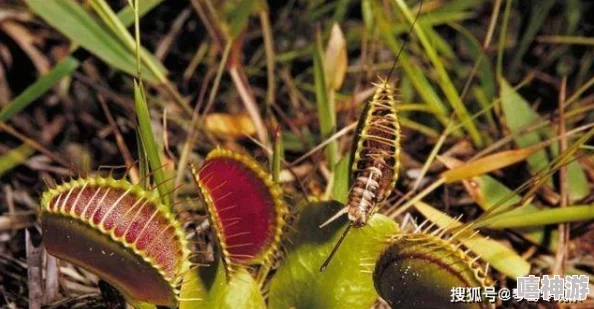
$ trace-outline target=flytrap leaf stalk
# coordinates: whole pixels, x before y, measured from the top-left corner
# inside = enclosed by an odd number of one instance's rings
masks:
[[[185,233],[169,208],[162,204],[157,192],[145,190],[124,180],[117,180],[112,178],[90,177],[70,181],[48,190],[41,197],[41,219],[45,246],[50,254],[91,271],[117,288],[126,296],[135,300],[172,307],[176,306],[180,286],[183,276],[190,268],[189,251]]]

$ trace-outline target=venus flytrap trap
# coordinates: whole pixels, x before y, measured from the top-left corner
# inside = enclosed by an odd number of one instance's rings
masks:
[[[218,148],[209,153],[202,167],[198,170],[194,167],[192,172],[197,186],[208,211],[209,218],[217,240],[227,272],[232,272],[235,265],[269,264],[273,255],[278,249],[287,211],[282,198],[282,191],[273,180],[271,175],[262,168],[259,163],[248,156],[220,148]]]
[[[428,204],[421,202],[416,202],[415,207],[421,214],[436,226],[442,230],[447,229],[456,235],[457,242],[461,244],[479,256],[492,267],[511,278],[516,278],[529,274],[531,266],[527,261],[514,250],[497,240],[487,238],[478,232],[474,231],[472,223],[465,225],[457,220],[438,210]]]
[[[486,268],[470,250],[464,250],[456,240],[454,236],[448,236],[445,229],[432,231],[428,230],[417,232],[402,232],[393,236],[388,240],[389,244],[378,260],[373,273],[374,284],[378,294],[394,308],[491,308],[486,301],[467,303],[463,302],[447,305],[451,300],[452,289],[458,287],[465,289],[490,287],[494,284],[486,272]]]
[[[282,191],[271,175],[257,162],[249,156],[221,148],[217,148],[209,153],[199,170],[194,165],[192,171],[199,194],[205,204],[217,248],[218,255],[214,264],[188,273],[183,287],[180,308],[228,308],[265,309],[266,305],[259,284],[248,270],[250,265],[261,265],[265,271],[269,270],[275,254],[279,248],[285,222],[285,218],[288,212],[282,198]]]
[[[193,267],[186,234],[172,209],[176,199],[162,148],[155,138],[143,80],[167,84],[166,70],[140,47],[139,0],[128,0],[136,21],[134,39],[103,0],[90,1],[100,21],[74,2],[59,0],[51,10],[43,10],[46,3],[39,0],[27,0],[33,9],[69,37],[83,36],[79,43],[116,68],[137,75],[134,84],[134,104],[142,184],[94,176],[81,178],[50,189],[42,196],[41,221],[48,253],[91,271],[117,288],[135,308],[169,307],[219,309],[298,309],[371,308],[380,296],[395,308],[489,308],[486,302],[452,303],[452,288],[485,288],[493,285],[484,264],[490,264],[498,273],[512,278],[529,274],[531,264],[502,241],[484,238],[475,228],[513,228],[537,225],[534,231],[545,230],[541,225],[592,218],[592,207],[587,205],[542,211],[522,197],[485,174],[527,159],[528,163],[545,149],[533,135],[524,148],[496,154],[456,168],[437,176],[437,181],[422,191],[428,193],[445,183],[462,182],[471,197],[487,214],[521,204],[525,206],[496,216],[476,219],[464,224],[422,201],[425,193],[412,196],[408,203],[438,228],[412,232],[400,230],[397,221],[380,213],[395,188],[401,164],[401,126],[422,132],[416,122],[397,112],[401,105],[400,87],[412,101],[411,88],[416,89],[424,104],[437,120],[448,126],[413,189],[432,176],[428,167],[455,125],[468,131],[477,147],[492,137],[479,131],[482,125],[469,115],[464,95],[459,96],[441,60],[457,57],[432,27],[434,14],[419,18],[424,3],[420,2],[416,19],[404,1],[362,1],[363,19],[374,41],[381,36],[397,57],[388,75],[374,84],[375,92],[361,113],[350,153],[341,153],[340,132],[349,132],[354,126],[337,129],[343,123],[336,105],[345,78],[351,35],[344,35],[338,24],[334,25],[324,54],[319,34],[313,41],[313,78],[319,126],[326,150],[331,180],[316,189],[324,200],[332,193],[336,202],[297,203],[298,214],[291,218],[279,183],[284,147],[290,148],[282,138],[287,133],[277,129],[271,165],[272,176],[252,157],[221,148],[209,152],[201,166],[191,166],[196,193],[202,200],[212,236],[214,263],[198,268]],[[267,9],[264,3],[243,0],[213,5],[196,1],[199,15],[212,14],[212,26],[225,49],[207,105],[213,104],[224,69],[228,68],[236,87],[251,88],[237,59],[241,49],[233,44],[248,26],[251,13]],[[515,135],[536,112],[510,113],[510,104],[519,100],[502,78],[502,105],[507,124]],[[250,122],[252,131],[242,132],[267,136],[266,126],[260,119],[259,109],[242,91],[249,116],[226,117],[224,123]],[[427,61],[419,65],[396,39],[394,34],[407,33],[415,31]],[[176,184],[183,185],[185,167],[194,142],[188,143],[179,161]],[[81,13],[66,20],[90,24],[91,32],[65,26],[58,17],[72,11]],[[461,123],[448,122],[447,108],[431,84],[439,85]],[[573,196],[576,200],[589,193],[580,168]],[[397,87],[389,81],[399,58],[406,76]],[[404,21],[393,27],[384,7],[400,11]],[[221,118],[205,112],[206,129]],[[317,129],[304,126],[303,141],[317,140],[308,133]],[[427,137],[439,137],[438,129],[424,125]],[[578,157],[565,150],[558,156],[551,145],[552,157]],[[237,132],[227,136],[230,144],[239,137]],[[195,128],[188,140],[197,139],[199,131]],[[439,15],[440,2],[429,9]],[[525,101],[522,110],[531,110]],[[432,82],[425,76],[438,76]],[[276,81],[269,76],[269,87]],[[524,144],[517,134],[517,145]],[[463,130],[455,130],[458,138]],[[260,138],[265,145],[269,138]]]
[[[167,206],[161,203],[159,195],[152,191],[147,191],[126,181],[94,176],[70,181],[50,189],[43,194],[41,202],[41,219],[45,246],[50,254],[93,272],[116,287],[127,297],[133,300],[172,307],[176,306],[182,278],[190,270],[189,254],[185,233]]]

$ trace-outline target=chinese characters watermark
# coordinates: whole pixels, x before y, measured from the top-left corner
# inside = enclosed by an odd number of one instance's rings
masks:
[[[590,291],[589,286],[589,277],[582,275],[576,275],[561,277],[557,275],[552,276],[545,275],[541,278],[530,274],[528,277],[517,277],[517,287],[512,290],[506,288],[502,288],[497,291],[494,287],[452,287],[451,292],[451,302],[454,303],[462,302],[467,303],[475,303],[482,302],[495,303],[497,298],[503,301],[508,301],[513,298],[518,301],[525,300],[529,302],[535,302],[542,298],[545,301],[580,302],[586,299]]]

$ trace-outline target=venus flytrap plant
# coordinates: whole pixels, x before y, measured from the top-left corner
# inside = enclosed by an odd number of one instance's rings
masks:
[[[406,232],[398,233],[389,239],[389,244],[378,260],[373,273],[374,284],[378,294],[394,308],[489,308],[487,300],[476,303],[459,303],[451,304],[452,288],[459,287],[464,288],[480,288],[492,286],[493,282],[489,277],[485,268],[470,250],[464,251],[453,236],[447,236],[447,229],[431,231],[427,229],[419,232]]]
[[[193,269],[185,233],[168,206],[162,203],[157,190],[147,191],[140,186],[111,178],[89,177],[71,181],[49,190],[42,197],[42,221],[46,247],[51,254],[93,272],[116,287],[137,308],[150,304],[193,309],[197,302],[201,308],[238,308],[248,298],[247,308],[265,308],[260,287],[247,270],[247,265],[262,264],[268,267],[278,249],[287,211],[281,197],[282,192],[271,176],[254,160],[247,156],[218,148],[208,155],[202,167],[193,173],[201,196],[206,204],[221,256],[220,263],[199,269]]]
[[[282,199],[282,192],[269,173],[264,170],[257,162],[248,156],[220,148],[218,148],[209,153],[203,165],[199,170],[194,167],[192,171],[201,196],[206,205],[212,227],[213,227],[227,272],[231,273],[235,265],[267,264],[271,262],[271,258],[278,248],[287,212],[286,208]]]
[[[41,219],[45,245],[49,253],[93,272],[119,289],[125,296],[134,300],[172,307],[176,306],[182,278],[190,270],[189,251],[184,231],[167,206],[161,203],[159,195],[154,191],[147,191],[124,180],[92,176],[71,181],[50,189],[43,194],[41,201]]]
[[[270,281],[268,309],[304,308],[313,309],[370,308],[377,299],[372,280],[373,265],[386,245],[385,240],[399,230],[396,222],[380,214],[374,215],[365,227],[353,229],[345,240],[324,272],[319,272],[320,266],[330,253],[349,222],[343,217],[336,220],[323,229],[317,227],[343,206],[339,202],[320,202],[302,206],[294,227],[287,237],[291,240],[285,245],[286,255]],[[340,181],[347,183],[347,175],[343,174]]]
[[[452,287],[486,287],[492,283],[477,255],[508,277],[528,274],[530,265],[514,251],[498,241],[488,239],[472,231],[472,222],[465,226],[415,197],[409,203],[440,228],[414,233],[399,230],[396,221],[376,213],[394,189],[400,166],[400,128],[402,120],[397,113],[400,103],[398,92],[389,82],[390,77],[377,83],[375,96],[363,111],[353,145],[351,162],[347,153],[340,162],[336,139],[329,140],[328,155],[333,179],[326,188],[326,197],[331,191],[340,203],[322,202],[303,206],[286,245],[281,243],[288,213],[278,184],[283,151],[281,132],[277,132],[272,163],[272,176],[249,156],[218,148],[208,154],[202,166],[192,168],[198,193],[204,202],[214,236],[215,263],[198,269],[192,269],[185,234],[170,208],[174,201],[162,163],[164,155],[155,140],[140,71],[147,75],[147,57],[140,48],[138,0],[128,0],[136,18],[135,41],[127,34],[117,37],[128,54],[135,43],[137,78],[134,89],[140,156],[146,182],[138,185],[110,178],[90,177],[71,181],[50,190],[42,197],[42,221],[47,248],[50,253],[90,270],[115,286],[140,309],[140,302],[186,309],[195,308],[239,309],[290,308],[370,308],[377,299],[377,292],[394,307],[441,307],[450,301]],[[336,26],[323,60],[321,44],[317,44],[314,60],[314,78],[322,136],[336,131],[335,98],[344,78],[346,63],[346,42]],[[467,114],[437,53],[446,53],[427,44],[435,32],[426,25],[414,27],[414,21],[411,30],[416,30],[426,53],[439,76],[437,82],[445,92],[455,111],[466,119],[463,124],[479,145],[482,138]],[[423,74],[404,53],[403,66],[414,88],[426,90],[419,93],[431,105],[436,117],[446,123],[445,107]],[[530,148],[502,153],[465,166],[478,176],[523,160],[542,148]],[[222,31],[235,38],[247,24],[252,2],[243,0],[231,11],[235,21]],[[583,216],[591,216],[592,207],[580,206],[540,213],[532,224],[559,223],[546,218],[552,213],[561,214],[564,220],[576,220]],[[92,1],[112,33],[126,31],[102,0]],[[390,48],[402,51],[382,14],[377,14],[373,27],[381,29]],[[527,225],[510,213],[491,222],[482,222],[486,227],[503,228]],[[333,218],[325,229],[319,229],[318,225],[347,204],[350,221]],[[439,184],[462,180],[470,171],[461,169],[441,175]],[[397,7],[411,20],[412,14],[403,1],[395,0]],[[282,245],[285,254],[277,269],[273,262]],[[488,305],[478,303],[456,305],[468,308],[482,308]],[[364,19],[374,18],[370,1],[363,1],[369,10]],[[155,191],[142,188],[150,179],[157,184]],[[475,166],[494,159],[498,161],[477,171]],[[224,60],[217,75],[216,86],[226,65]],[[335,254],[334,263],[329,266],[324,259]],[[352,225],[359,228],[352,230],[349,238],[343,238]],[[328,266],[326,272],[318,272],[320,265]],[[212,103],[217,92],[213,90],[208,106]],[[331,64],[332,57],[337,55],[337,63]],[[193,147],[189,146],[184,151],[188,154]],[[336,252],[335,244],[343,246]]]
[[[112,178],[88,177],[65,183],[44,193],[41,204],[42,208],[41,214],[45,245],[49,253],[93,272],[117,288],[130,301],[141,307],[145,304],[174,307],[178,305],[180,287],[184,276],[190,269],[189,252],[186,235],[171,210],[171,192],[161,162],[161,157],[152,132],[149,113],[141,77],[141,48],[139,40],[139,5],[137,0],[130,4],[134,13],[136,41],[136,67],[137,79],[134,84],[135,106],[139,126],[138,133],[141,157],[140,167],[149,166],[152,173],[145,170],[142,184],[134,185],[124,180],[116,180]],[[144,189],[150,177],[154,177],[157,191]]]
[[[414,206],[421,214],[439,228],[445,230],[446,229],[457,235],[456,238],[458,242],[482,258],[481,259],[497,270],[511,278],[515,278],[527,275],[530,270],[530,264],[514,250],[499,241],[482,236],[479,232],[474,231],[472,223],[465,225],[457,220],[438,210],[428,204],[421,202],[416,202]]]
[[[192,167],[195,182],[201,197],[205,204],[218,250],[219,257],[214,265],[188,273],[185,284],[182,288],[182,299],[202,299],[202,301],[182,301],[180,309],[199,307],[203,308],[244,308],[257,309],[266,307],[260,288],[260,283],[246,270],[249,265],[261,265],[264,273],[257,276],[265,279],[273,258],[279,247],[287,210],[282,198],[282,191],[273,178],[261,165],[249,156],[221,148],[217,148],[208,154],[201,168]]]

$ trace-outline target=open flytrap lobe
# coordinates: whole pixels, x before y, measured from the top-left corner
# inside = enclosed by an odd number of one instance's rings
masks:
[[[465,291],[469,288],[479,288],[481,297],[485,287],[490,287],[494,284],[487,273],[486,267],[480,263],[478,257],[472,255],[469,250],[465,251],[451,238],[444,238],[438,235],[422,232],[418,233],[400,233],[392,237],[389,241],[389,245],[377,261],[373,275],[376,292],[394,308],[492,308],[484,297],[476,302],[451,302],[453,288],[461,288]]]
[[[249,156],[218,148],[209,153],[201,169],[197,170],[193,167],[194,177],[207,208],[210,220],[217,237],[227,270],[231,272],[233,264],[241,264],[245,265],[269,262],[279,245],[287,211],[281,196],[281,189],[273,180],[271,175],[267,172],[253,159]]]
[[[91,177],[69,181],[45,192],[41,200],[41,217],[44,243],[49,253],[57,257],[89,270],[116,287],[126,296],[138,301],[159,305],[175,307],[182,278],[190,267],[189,257],[190,253],[183,230],[167,206],[161,204],[158,193],[154,191],[147,191],[124,180],[117,180],[112,178]]]

